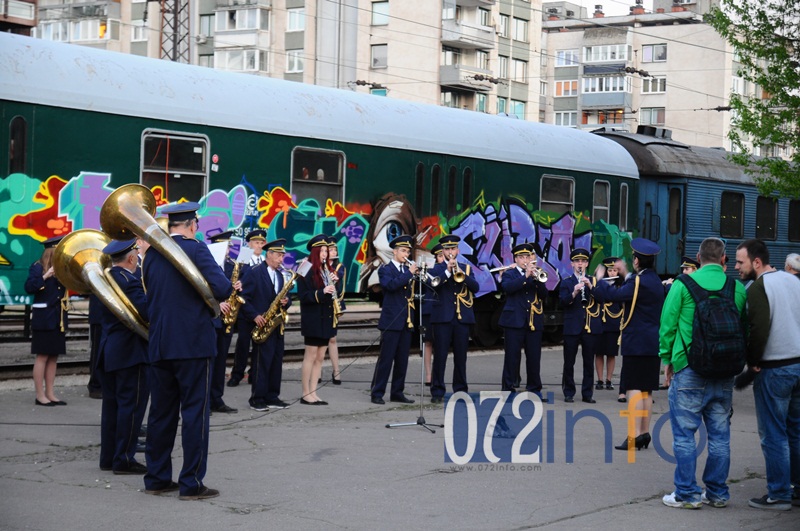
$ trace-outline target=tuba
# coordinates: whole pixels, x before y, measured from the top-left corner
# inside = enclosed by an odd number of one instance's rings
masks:
[[[148,188],[139,184],[128,184],[116,189],[103,203],[100,215],[100,223],[105,233],[116,239],[127,239],[136,235],[154,247],[171,262],[203,298],[205,302],[211,309],[216,318],[220,313],[219,304],[214,297],[207,282],[195,265],[153,217],[156,209],[156,199]]]
[[[225,334],[230,333],[232,327],[238,317],[238,313],[241,307],[245,302],[244,298],[234,289],[229,297],[227,301],[230,306],[230,312],[221,316],[222,322],[226,327]],[[231,279],[231,283],[234,284],[238,281],[242,264],[241,262],[236,261],[234,264]]]
[[[110,275],[108,267],[110,263],[109,257],[103,254],[102,250],[111,240],[105,233],[92,229],[82,229],[69,234],[61,240],[55,250],[53,257],[53,266],[57,279],[69,290],[83,294],[93,292],[122,323],[145,339],[148,339],[148,325],[142,318],[137,310]]]
[[[277,294],[266,312],[262,315],[266,322],[263,327],[255,326],[252,331],[251,336],[254,343],[260,344],[265,342],[279,325],[281,329],[283,333],[283,328],[288,322],[288,315],[281,305],[281,301],[288,293],[292,287],[298,275],[296,271],[288,271],[284,278],[284,286]],[[286,270],[282,269],[279,273],[283,274]]]

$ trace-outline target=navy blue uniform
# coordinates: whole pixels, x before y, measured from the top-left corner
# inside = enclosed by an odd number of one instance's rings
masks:
[[[431,276],[440,278],[442,282],[436,287],[437,299],[434,303],[431,321],[434,331],[434,354],[431,384],[431,398],[442,398],[446,390],[444,381],[448,349],[452,345],[454,359],[453,380],[453,392],[468,391],[466,372],[466,360],[469,340],[470,326],[476,322],[472,308],[473,294],[479,290],[479,285],[468,265],[459,262],[459,267],[465,274],[464,282],[456,283],[452,275],[446,276],[447,263],[443,262],[434,266],[430,272]]]
[[[272,333],[264,343],[258,344],[254,343],[253,362],[250,378],[252,385],[252,391],[250,401],[251,405],[260,402],[278,402],[280,393],[282,374],[282,365],[284,353],[284,337],[283,332],[279,326]],[[247,284],[243,285],[242,295],[246,302],[240,309],[240,314],[244,320],[254,323],[254,319],[267,311],[278,293],[284,287],[284,279],[281,273],[277,271],[273,271],[277,285],[273,285],[266,262],[253,267],[250,271]]]
[[[502,391],[515,391],[515,382],[519,369],[521,358],[521,351],[524,345],[526,356],[526,390],[537,394],[541,392],[542,385],[540,375],[541,345],[544,323],[542,311],[543,300],[547,295],[547,289],[545,285],[531,277],[526,277],[524,272],[516,266],[502,273],[501,288],[506,294],[506,301],[499,320],[499,325],[505,328],[505,353],[502,380]]]
[[[24,286],[26,292],[33,295],[31,322],[32,338],[31,354],[39,354],[53,356],[64,354],[66,350],[65,337],[65,331],[68,326],[68,313],[61,308],[66,289],[53,275],[47,279],[43,278],[44,271],[41,263],[37,261],[30,266],[29,275]]]
[[[412,284],[413,276],[405,265],[402,272],[393,261],[380,267],[378,271],[379,280],[383,293],[383,302],[378,327],[382,332],[380,353],[376,367],[374,383],[371,392],[372,398],[382,398],[385,394],[390,372],[392,373],[392,381],[390,398],[395,400],[404,398],[404,390],[413,325],[413,316],[410,312],[409,299],[413,297]]]
[[[144,479],[147,490],[160,490],[170,486],[172,474],[171,454],[174,444],[180,414],[182,421],[182,443],[184,459],[179,479],[180,494],[186,496],[196,495],[204,488],[202,480],[205,475],[208,449],[211,368],[216,352],[216,336],[213,325],[213,315],[204,300],[178,270],[156,248],[150,248],[143,263],[144,281],[147,292],[150,321],[149,358],[152,379],[151,396],[146,453],[148,472]],[[173,234],[173,239],[188,256],[206,280],[216,300],[225,300],[233,288],[206,246],[196,240]]]
[[[101,422],[100,468],[118,471],[128,470],[136,462],[134,458],[139,431],[144,417],[149,392],[147,378],[148,342],[125,325],[103,304],[98,300],[102,332],[98,351],[101,381],[103,388],[103,398]],[[112,277],[145,321],[147,321],[147,301],[141,281],[140,272],[132,273],[120,266],[113,266],[110,271]]]
[[[600,304],[593,299],[591,288],[585,288],[585,296],[590,302],[589,306],[583,307],[580,293],[573,299],[572,292],[578,283],[578,278],[575,274],[561,280],[559,295],[564,317],[563,331],[564,353],[564,360],[562,380],[562,388],[565,398],[573,398],[576,392],[576,386],[574,378],[574,366],[579,345],[581,349],[583,373],[581,391],[582,398],[586,400],[592,399],[593,391],[593,375],[596,344],[603,332]],[[594,283],[593,277],[586,276],[590,281]]]
[[[102,391],[98,365],[99,363],[99,348],[102,332],[102,310],[103,304],[94,294],[90,294],[88,299],[89,303],[88,319],[90,338],[90,376],[87,388],[90,393],[101,393]]]
[[[301,334],[306,338],[314,338],[322,340],[329,339],[336,335],[336,328],[334,327],[332,295],[324,293],[322,287],[316,288],[312,278],[314,274],[313,268],[305,277],[298,278],[297,283],[298,292],[301,308]]]
[[[247,366],[248,359],[251,355],[251,334],[255,323],[242,318],[241,309],[235,327],[237,331],[237,339],[234,356],[234,362],[230,379],[230,386],[235,386],[244,378],[245,370]],[[239,278],[242,284],[242,290],[246,285],[247,281],[247,276],[252,266],[245,263],[241,266]],[[250,260],[261,264],[261,256],[252,258]]]
[[[210,404],[212,411],[225,405],[223,398],[224,392],[227,360],[233,333],[232,332],[226,332],[226,326],[222,321],[221,316],[214,319],[214,326],[216,334],[216,354],[212,368],[212,377],[210,393]],[[226,259],[225,263],[224,272],[226,278],[230,279],[233,271],[233,261]]]

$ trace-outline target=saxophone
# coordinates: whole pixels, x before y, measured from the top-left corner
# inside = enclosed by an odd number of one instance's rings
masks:
[[[246,302],[234,289],[226,302],[230,305],[230,313],[222,315],[222,323],[226,326],[225,333],[230,333],[233,325],[237,319],[240,306]],[[237,261],[234,265],[231,278],[231,284],[234,284],[238,281],[242,264]]]
[[[288,314],[282,307],[281,300],[286,297],[289,291],[292,287],[298,275],[295,271],[289,271],[289,278],[284,277],[284,286],[276,296],[268,309],[262,315],[266,322],[263,327],[255,326],[251,334],[251,337],[254,343],[261,344],[265,342],[279,325],[283,334],[284,327],[288,322]]]
[[[344,296],[344,288],[340,298],[338,291],[333,294],[333,305],[334,319],[338,325],[338,319],[344,312],[341,307],[341,300]],[[334,273],[338,278],[338,274],[341,264],[336,264]]]

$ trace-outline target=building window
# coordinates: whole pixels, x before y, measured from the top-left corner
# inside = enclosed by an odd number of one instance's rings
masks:
[[[372,68],[386,68],[388,65],[388,44],[380,44],[378,45],[371,45],[371,64]]]
[[[591,221],[595,222],[602,220],[609,223],[610,191],[610,184],[606,181],[595,181],[594,186],[594,192],[593,211]]]
[[[520,60],[516,59],[512,59],[512,75],[511,80],[522,83],[527,83],[527,68],[528,64],[527,61]]]
[[[108,40],[119,40],[119,22],[114,20],[96,19],[82,19],[71,23],[71,29],[70,39],[72,42],[85,41]]]
[[[199,201],[207,192],[208,172],[208,138],[204,135],[195,135],[153,130],[146,130],[142,135],[141,184],[151,189],[159,186],[165,195],[164,199],[168,201],[176,201],[183,198],[190,201]]]
[[[800,241],[800,200],[791,200],[789,203],[788,228],[788,237],[789,241],[797,242]]]
[[[540,95],[545,96],[547,95],[547,82],[543,81],[540,81]]]
[[[619,45],[613,45],[591,46],[584,47],[584,62],[589,63],[595,62],[622,61],[627,61],[629,56],[629,45],[621,44]]]
[[[668,232],[673,235],[678,234],[681,230],[682,194],[680,188],[671,188],[669,192],[668,215]]]
[[[287,32],[291,32],[304,31],[305,27],[305,8],[292,8],[287,10]]]
[[[438,214],[439,210],[439,201],[440,179],[441,168],[438,164],[434,164],[431,173],[431,201],[429,213],[433,215]]]
[[[258,29],[266,31],[269,29],[269,11],[260,9],[238,9],[240,10],[219,11],[215,13],[215,27],[216,31],[241,30],[254,30]]]
[[[37,35],[39,39],[63,42],[67,42],[69,39],[69,27],[67,21],[56,21],[54,22],[46,22],[40,23],[37,29]]]
[[[511,108],[509,114],[513,115],[522,120],[526,119],[525,118],[525,106],[526,106],[525,102],[511,99]]]
[[[569,178],[544,175],[541,179],[540,202],[540,210],[558,213],[567,213],[573,211],[574,199],[574,181]]]
[[[456,108],[460,107],[460,94],[455,92],[447,91],[442,91],[440,100],[442,106]]]
[[[664,93],[666,90],[666,77],[654,77],[650,78],[642,78],[642,93]]]
[[[555,97],[572,97],[578,95],[578,80],[569,80],[565,81],[555,81]]]
[[[131,26],[132,24],[131,42],[138,42],[147,41],[148,28],[145,20],[133,20]]]
[[[343,185],[345,177],[345,152],[307,147],[295,147],[292,152],[291,174],[292,178],[290,193],[296,197],[311,198],[316,199],[319,204],[325,204],[328,199],[335,203],[343,200]]]
[[[556,67],[566,67],[577,66],[579,63],[579,50],[558,50],[556,53]]]
[[[558,126],[577,127],[577,111],[568,111],[564,112],[555,112],[554,124]]]
[[[631,81],[629,77],[625,76],[612,76],[608,77],[583,77],[583,93],[602,93],[627,92],[631,92]]]
[[[504,98],[498,98],[497,101],[497,114],[502,114],[506,113],[507,107],[507,100]]]
[[[480,69],[487,70],[489,69],[489,53],[485,51],[481,50],[476,50],[475,55],[475,66]]]
[[[372,2],[372,25],[388,25],[389,21],[389,1],[382,1],[378,2]]]
[[[481,94],[479,93],[476,97],[476,111],[479,112],[486,112],[486,107],[487,97],[485,94]]]
[[[501,14],[499,17],[499,37],[509,38],[509,16]]]
[[[757,198],[756,213],[756,237],[765,240],[776,240],[777,214],[778,203],[774,198],[768,197],[760,196]]]
[[[448,179],[447,202],[447,217],[453,217],[456,213],[456,200],[457,192],[456,188],[457,184],[456,180],[457,178],[457,171],[456,167],[451,165],[448,171]]]
[[[373,88],[371,89],[370,90],[370,94],[373,95],[380,96],[384,97],[388,95],[388,89],[384,88],[376,89],[378,88]]]
[[[667,60],[667,44],[655,44],[653,45],[644,45],[642,48],[642,63],[657,62],[663,62]]]
[[[478,21],[481,26],[490,26],[491,22],[490,11],[479,7],[478,12]]]
[[[198,55],[198,66],[210,68],[214,67],[214,54],[208,54],[204,55]]]
[[[213,36],[214,30],[214,22],[215,14],[210,14],[208,15],[201,15],[199,21],[199,36],[209,37]]]
[[[416,165],[415,176],[415,202],[414,204],[415,210],[418,214],[423,216],[427,213],[424,209],[424,202],[425,180],[425,167],[424,163],[420,162]]]
[[[27,173],[27,122],[25,118],[21,116],[15,116],[11,121],[9,127],[9,139],[8,152],[9,156],[8,165],[8,174],[17,173]]]
[[[665,108],[660,107],[658,108],[644,108],[640,109],[640,118],[639,123],[643,125],[665,125]]]
[[[629,188],[627,183],[621,183],[620,186],[620,196],[619,217],[619,221],[618,226],[621,231],[628,231],[628,198]]]
[[[720,236],[724,238],[743,238],[744,195],[740,193],[728,192],[723,192],[721,197],[720,216]]]
[[[457,65],[461,64],[461,49],[444,46],[442,48],[442,52],[441,65]]]
[[[267,52],[263,50],[247,49],[241,49],[237,50],[220,50],[215,53],[214,63],[216,67],[223,70],[236,71],[257,71],[268,72]]]
[[[513,18],[512,38],[517,41],[524,42],[528,42],[528,21],[523,19]]]
[[[508,79],[508,57],[500,55],[498,58],[498,74],[499,78],[504,79]]]
[[[466,168],[463,170],[462,187],[462,203],[461,208],[464,209],[468,207],[473,199],[471,192],[472,176],[472,172],[471,168]]]
[[[286,57],[287,61],[286,72],[289,73],[300,73],[304,71],[304,49],[296,49],[294,50],[286,50]]]

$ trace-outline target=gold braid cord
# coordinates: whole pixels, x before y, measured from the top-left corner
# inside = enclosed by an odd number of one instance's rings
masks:
[[[535,295],[534,301],[531,303],[529,315],[529,326],[531,331],[535,331],[534,320],[534,316],[541,314],[543,310],[543,306],[541,302],[538,297],[538,294]]]
[[[65,288],[64,296],[60,300],[60,310],[61,308],[60,317],[60,331],[65,333],[65,325],[64,321],[66,312],[70,311],[71,307],[68,296],[68,290]]]
[[[635,309],[636,302],[638,298],[638,294],[639,284],[640,280],[638,274],[635,278],[635,287],[632,301],[631,303],[630,312],[628,313],[627,320],[623,317],[623,321],[620,326],[620,335],[618,341],[618,345],[621,345],[622,331],[627,327],[631,320]],[[627,304],[623,304],[622,312],[624,312],[626,308]]]
[[[592,294],[590,304],[586,308],[586,318],[585,329],[587,332],[591,332],[591,320],[600,316],[601,306],[595,300]],[[593,278],[592,281],[593,286],[596,287],[596,278]],[[594,307],[595,309],[594,313],[591,312]]]
[[[457,302],[457,316],[458,320],[462,319],[460,310],[462,303],[465,308],[471,308],[473,305],[473,298],[472,294],[469,290],[466,285],[464,285],[461,292],[456,296]],[[470,265],[468,264],[465,270],[465,275],[469,277],[470,271]]]
[[[616,319],[622,316],[625,311],[621,308],[619,312],[616,313],[612,312],[610,308],[614,303],[605,303],[603,306],[603,315],[602,319],[605,324],[607,316],[612,319]]]
[[[411,291],[410,295],[407,299],[407,324],[408,328],[413,328],[412,309],[415,309],[415,305],[414,301],[415,297],[415,292],[416,280],[413,280],[411,284]]]

